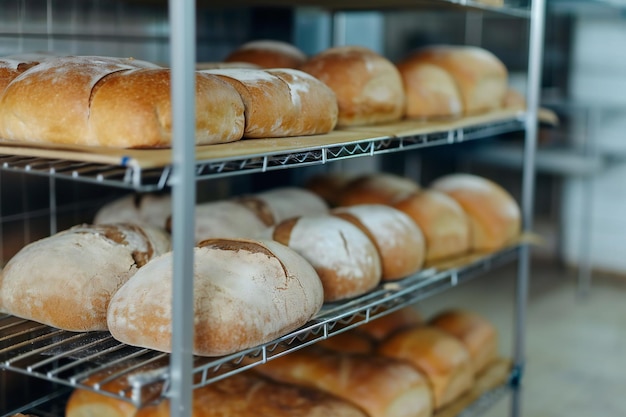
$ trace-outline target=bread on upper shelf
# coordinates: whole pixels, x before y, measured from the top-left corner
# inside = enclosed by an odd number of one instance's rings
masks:
[[[287,42],[269,39],[261,39],[248,42],[241,45],[229,54],[224,60],[226,62],[242,62],[254,64],[262,68],[291,68],[296,69],[306,61],[307,57],[299,48]]]
[[[8,261],[0,278],[0,309],[11,314],[62,329],[73,331],[86,331],[107,330],[106,314],[111,297],[132,276],[154,258],[170,250],[170,240],[165,232],[153,227],[128,224],[108,224],[104,225],[79,225],[27,245]]]
[[[194,250],[194,300],[195,312],[193,353],[202,356],[221,356],[268,342],[297,328],[312,318],[321,308],[323,301],[323,288],[317,273],[309,263],[294,251],[274,241],[259,241],[244,239],[210,239],[199,244]],[[119,289],[112,298],[108,308],[107,319],[109,329],[114,338],[124,343],[167,352],[171,351],[171,340],[172,252],[152,260]]]
[[[403,117],[405,110],[405,95],[400,75],[395,65],[383,56],[367,48],[356,46],[342,46],[327,49],[308,59],[299,69],[310,74],[319,79],[331,88],[336,93],[339,109],[338,126],[342,127],[373,124],[396,121]]]

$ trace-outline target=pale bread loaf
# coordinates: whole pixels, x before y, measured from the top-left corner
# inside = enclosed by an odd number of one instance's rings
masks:
[[[395,121],[403,117],[405,110],[405,95],[401,77],[395,65],[381,55],[367,48],[354,46],[341,46],[328,49],[308,59],[299,69],[310,74],[319,79],[327,85],[334,91],[337,98],[339,109],[338,127],[372,124]]]
[[[477,375],[498,357],[498,336],[496,328],[489,320],[477,313],[465,310],[457,309],[451,309],[438,314],[429,321],[430,325],[437,327],[449,333],[462,342],[470,354],[473,375]]]
[[[424,373],[430,382],[434,398],[434,408],[439,409],[450,403],[470,389],[474,381],[469,353],[461,342],[451,335],[438,328],[427,326],[406,329],[394,334],[380,345],[378,353],[385,356],[408,361]]]
[[[379,204],[363,204],[346,207],[340,207],[333,210],[332,214],[350,222],[361,229],[371,240],[375,245],[382,261],[382,280],[385,281],[398,279],[406,277],[420,270],[424,262],[426,249],[424,237],[419,227],[408,215],[392,207]]]
[[[273,227],[272,234],[273,239],[291,248],[308,260],[318,273],[324,288],[324,301],[330,302],[361,295],[374,288],[380,282],[382,271],[380,257],[373,243],[360,229],[349,222],[331,215],[321,215],[319,216],[304,216],[286,220]]]
[[[214,238],[256,238],[265,230],[266,226],[258,216],[246,206],[236,201],[224,200],[198,204],[195,210],[195,241],[198,243],[204,240]]]
[[[130,194],[112,201],[101,207],[96,213],[94,217],[94,224],[117,223],[125,223],[146,224],[156,227],[165,228],[169,217],[171,216],[171,195],[167,194]]]
[[[430,417],[432,413],[431,393],[426,378],[416,369],[405,361],[369,354],[357,354],[334,351],[313,346],[284,355],[257,367],[258,371],[270,377],[287,383],[298,384],[325,390],[357,405],[367,412],[370,417]]]
[[[224,62],[243,62],[255,64],[263,68],[297,68],[305,62],[307,57],[304,53],[292,44],[283,41],[264,39],[247,42],[240,46],[225,58]]]
[[[319,197],[315,194],[305,189],[297,187],[285,186],[262,191],[250,196],[243,197],[237,200],[246,205],[252,210],[269,226],[277,224],[288,219],[300,216],[313,216],[327,214],[329,210],[327,204]]]
[[[420,228],[424,235],[426,242],[426,255],[425,259],[427,264],[444,259],[466,254],[470,249],[470,224],[466,214],[462,208],[454,199],[439,191],[428,189],[411,195],[395,203],[394,207],[411,217]]]
[[[8,262],[0,279],[0,303],[8,313],[69,331],[85,331],[106,330],[106,313],[111,297],[125,282],[153,258],[170,250],[169,237],[159,229],[127,224],[112,224],[108,225],[85,225],[77,226],[27,245]]]
[[[521,230],[521,209],[511,194],[498,184],[486,178],[470,174],[457,173],[447,175],[436,180],[431,184],[431,188],[444,193],[452,198],[462,207],[466,214],[470,225],[470,236],[471,248],[475,251],[491,251],[500,249],[509,244],[519,237]]]
[[[317,313],[323,302],[323,290],[319,277],[309,263],[292,250],[276,242],[239,239],[213,239],[202,242],[194,251],[195,337],[193,353],[202,356],[220,356],[268,342],[303,325]],[[108,311],[108,324],[111,335],[123,343],[167,352],[171,351],[171,337],[172,255],[169,253],[153,260],[146,265],[113,296]]]
[[[189,414],[193,417],[256,417],[261,416],[284,417],[367,417],[359,408],[330,394],[315,389],[272,381],[251,371],[247,371],[193,390],[192,410]],[[65,417],[162,417],[169,416],[170,401],[166,399],[156,404],[151,404],[139,409],[126,401],[83,389],[76,389],[72,393],[66,406]],[[109,389],[120,389],[126,387],[120,384]]]

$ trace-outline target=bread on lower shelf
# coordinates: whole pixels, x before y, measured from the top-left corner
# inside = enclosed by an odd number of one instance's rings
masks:
[[[425,377],[406,361],[374,355],[339,352],[312,346],[288,354],[271,360],[255,368],[258,372],[279,381],[317,388],[334,394],[360,407],[367,412],[370,417],[427,417],[432,415],[431,392]]]
[[[172,203],[170,194],[130,194],[112,201],[101,207],[96,213],[93,220],[94,224],[121,223],[125,223],[146,224],[155,227],[166,228],[167,221],[171,214]]]
[[[413,180],[399,175],[381,172],[360,175],[345,184],[343,188],[339,190],[339,195],[337,200],[339,206],[349,206],[361,204],[381,204],[392,205],[398,201],[420,190],[420,186]]]
[[[191,417],[255,417],[262,416],[285,417],[368,417],[359,408],[330,394],[314,389],[272,381],[253,372],[247,371],[194,390],[193,393]],[[160,417],[169,416],[170,401],[166,399],[154,405],[148,405],[139,409],[126,401],[83,389],[77,389],[72,392],[66,407],[66,417]]]
[[[439,409],[452,402],[471,388],[474,380],[469,353],[463,344],[451,335],[435,327],[429,326],[420,326],[400,331],[381,343],[377,351],[381,355],[408,361],[427,376],[434,398],[434,408]]]
[[[0,309],[13,315],[42,323],[58,328],[71,331],[86,331],[107,330],[106,315],[110,300],[114,293],[138,271],[153,259],[170,250],[169,236],[160,229],[129,224],[108,224],[104,225],[80,225],[27,245],[8,261],[0,278]]]
[[[212,239],[200,243],[194,250],[194,302],[195,310],[193,354],[204,356],[220,356],[240,351],[272,340],[298,328],[311,319],[321,308],[323,301],[323,288],[317,273],[309,263],[294,251],[274,241],[257,241],[242,239]],[[107,316],[108,328],[115,339],[127,344],[167,352],[171,351],[172,252],[153,260],[116,292],[109,305]]]
[[[357,331],[366,334],[377,342],[381,342],[387,339],[395,333],[407,328],[415,327],[423,324],[424,320],[414,307],[408,306],[365,323],[354,329]]]
[[[266,39],[261,39],[244,43],[238,47],[225,58],[225,62],[243,62],[257,65],[263,68],[298,68],[305,62],[307,58],[306,54],[292,44],[282,41]]]

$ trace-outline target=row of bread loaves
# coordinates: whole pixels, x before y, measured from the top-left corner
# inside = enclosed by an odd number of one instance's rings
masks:
[[[18,57],[0,59],[0,137],[4,139],[49,144],[78,145],[129,148],[167,147],[171,145],[172,134],[171,82],[169,69],[139,60],[92,56],[63,56],[46,58],[36,61]],[[269,69],[228,69],[195,71],[195,103],[196,109],[195,144],[200,145],[233,142],[245,137],[249,138],[309,135],[329,132],[334,129],[337,121],[338,108],[334,93],[323,83],[309,74],[293,69]]]

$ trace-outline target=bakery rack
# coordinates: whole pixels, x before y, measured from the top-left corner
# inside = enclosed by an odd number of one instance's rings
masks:
[[[498,119],[410,133],[388,128],[336,132],[344,138],[312,138],[296,143],[281,139],[282,148],[257,152],[241,149],[236,153],[216,156],[219,144],[204,155],[204,149],[193,148],[193,71],[195,63],[195,3],[170,0],[168,4],[170,29],[169,35],[173,78],[174,140],[172,149],[158,152],[158,162],[136,156],[144,153],[112,154],[99,150],[87,152],[83,149],[24,147],[0,143],[0,170],[104,185],[144,192],[171,187],[173,195],[174,247],[173,353],[169,355],[119,344],[106,333],[72,334],[11,317],[0,317],[0,367],[67,386],[95,390],[139,404],[154,398],[169,397],[171,415],[189,416],[193,389],[300,347],[341,332],[466,281],[500,264],[518,259],[514,361],[508,382],[482,395],[463,415],[479,415],[485,406],[512,392],[511,414],[518,417],[521,412],[521,381],[525,357],[524,340],[530,257],[527,241],[501,252],[472,259],[462,266],[454,265],[441,269],[430,269],[400,282],[380,287],[377,291],[346,303],[328,306],[305,327],[273,342],[226,358],[212,359],[195,358],[190,354],[192,334],[192,238],[196,181],[221,177],[322,164],[343,159],[447,145],[513,131],[525,130],[524,169],[522,183],[522,206],[524,230],[531,231],[534,188],[534,157],[536,144],[544,14],[544,0],[534,0],[531,5],[494,7],[469,0],[397,0],[337,1],[311,0],[305,3],[335,10],[430,7],[435,6],[466,8],[528,19],[530,26],[527,109]],[[131,386],[121,392],[106,392],[102,384],[86,385],[84,378],[97,371],[106,371],[118,376],[141,370],[148,366],[130,379]],[[267,0],[262,5],[301,6],[304,2]],[[258,2],[239,0],[227,3],[245,6],[259,6]],[[317,139],[330,141],[313,144]],[[55,2],[47,1],[48,9]]]

